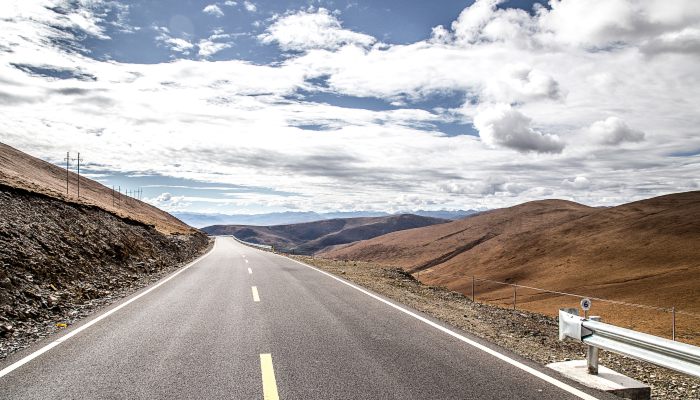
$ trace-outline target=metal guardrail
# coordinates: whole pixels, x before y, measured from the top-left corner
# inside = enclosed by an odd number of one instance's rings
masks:
[[[690,345],[631,330],[600,322],[598,317],[585,318],[578,316],[578,309],[563,309],[559,311],[559,339],[564,340],[568,337],[582,342],[588,346],[587,362],[589,374],[597,374],[598,366],[598,348],[624,355],[639,360],[648,362],[686,374],[700,378],[700,347]]]
[[[606,304],[650,310],[658,312],[669,313],[671,317],[670,322],[670,337],[676,341],[676,323],[677,315],[680,315],[697,319],[700,318],[700,314],[679,310],[674,307],[663,307],[639,304],[584,295],[553,290],[518,284],[510,282],[505,282],[472,276],[471,283],[471,298],[475,303],[477,300],[476,282],[490,283],[508,287],[512,287],[512,308],[515,310],[519,301],[524,302],[522,298],[529,298],[530,301],[535,296],[549,294],[553,295],[571,297],[581,299],[587,299],[601,302]],[[518,289],[530,290],[537,292],[536,294],[524,295],[519,292]],[[484,299],[487,302],[494,302],[494,300]],[[415,273],[418,279],[420,277],[419,273]]]
[[[225,236],[229,236],[233,238],[235,240],[245,245],[246,245],[272,251],[274,250],[273,246],[269,245],[265,245],[254,243],[244,241],[240,239],[239,239],[233,235],[222,235]]]

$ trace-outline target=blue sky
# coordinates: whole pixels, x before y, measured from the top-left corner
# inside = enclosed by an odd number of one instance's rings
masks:
[[[10,0],[0,9],[0,80],[0,141],[59,164],[66,151],[80,151],[87,163],[84,172],[108,185],[144,189],[145,200],[166,210],[220,213],[255,213],[292,210],[320,212],[366,210],[395,212],[423,209],[495,208],[543,198],[564,198],[592,205],[610,205],[672,192],[698,189],[700,79],[695,71],[700,57],[700,5],[693,1],[572,0],[530,1],[212,1]]]

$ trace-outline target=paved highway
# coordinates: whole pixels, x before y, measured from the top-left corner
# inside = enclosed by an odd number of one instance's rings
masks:
[[[320,271],[288,259],[239,244],[230,238],[218,238],[214,249],[198,261],[66,331],[13,356],[0,365],[0,399],[88,399],[109,398],[150,399],[474,399],[612,399],[616,397],[585,389],[547,370],[500,349]]]

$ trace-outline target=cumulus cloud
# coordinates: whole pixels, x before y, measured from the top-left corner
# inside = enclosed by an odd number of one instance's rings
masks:
[[[573,180],[566,179],[561,183],[566,187],[577,190],[581,190],[590,188],[591,184],[589,180],[584,176],[576,176]]]
[[[527,186],[521,183],[507,181],[497,177],[490,177],[483,180],[479,180],[465,183],[459,182],[453,182],[443,183],[438,186],[440,191],[452,194],[470,195],[485,196],[495,195],[506,196],[515,196],[527,190]]]
[[[190,54],[190,50],[192,50],[195,45],[186,39],[178,37],[173,37],[167,27],[153,27],[159,33],[156,37],[156,41],[160,44],[167,47],[172,51],[186,55]]]
[[[655,40],[673,33],[682,31],[691,25],[697,28],[700,15],[700,7],[695,0],[679,0],[672,2],[657,0],[636,1],[632,0],[551,0],[550,4],[551,10],[541,10],[538,22],[543,31],[551,33],[548,37],[562,44],[581,46],[596,49],[606,49],[612,47],[642,45],[646,42]]]
[[[641,48],[643,52],[652,55],[663,53],[675,53],[700,55],[700,28],[685,28],[679,31],[670,32],[662,34],[657,37],[651,39],[644,43]]]
[[[250,12],[255,12],[257,11],[257,7],[256,4],[250,1],[246,0],[243,4],[245,9]]]
[[[219,52],[232,46],[230,43],[224,43],[216,42],[212,40],[208,39],[202,39],[197,43],[198,51],[198,55],[203,58],[209,57]],[[219,34],[214,36],[220,36]]]
[[[510,103],[543,100],[560,100],[562,96],[560,85],[552,76],[538,69],[536,69],[524,64],[517,64],[504,67],[495,78],[487,83],[484,94],[497,101]]]
[[[228,207],[263,204],[277,207],[386,209],[396,203],[396,192],[405,193],[404,204],[438,203],[440,208],[491,208],[554,196],[603,206],[688,188],[700,175],[697,158],[700,94],[693,40],[700,20],[684,0],[669,2],[638,1],[630,17],[621,11],[619,25],[613,17],[600,29],[567,30],[566,14],[544,8],[532,13],[496,7],[494,1],[479,1],[464,11],[454,24],[434,29],[430,39],[413,43],[377,45],[374,38],[342,26],[340,14],[311,10],[278,16],[260,39],[294,52],[280,62],[266,65],[237,60],[209,61],[177,59],[191,53],[205,59],[234,36],[217,30],[207,39],[187,33],[156,29],[159,44],[173,49],[173,61],[154,65],[99,61],[80,48],[89,32],[106,34],[102,15],[71,1],[61,12],[45,7],[49,1],[4,1],[0,14],[0,140],[46,159],[59,162],[67,148],[80,150],[96,163],[96,173],[108,174],[157,171],[170,179],[253,187],[245,198],[232,191],[230,202],[206,198],[183,197],[179,204],[221,204]],[[322,102],[304,94],[315,91],[332,98],[369,97],[395,111],[344,107],[331,100]],[[473,122],[479,135],[442,133],[432,127],[455,121]],[[590,1],[591,17],[610,9],[604,3]],[[66,17],[71,13],[81,14],[95,26]],[[561,0],[555,6],[568,7],[577,0]],[[626,10],[631,2],[609,0]],[[599,145],[636,141],[636,146]],[[446,93],[455,99],[448,105],[441,103]],[[286,18],[302,20],[288,27]],[[171,194],[170,203],[180,193],[167,189]],[[611,114],[623,122],[608,121]]]
[[[484,142],[492,146],[502,146],[522,152],[555,153],[560,153],[564,147],[558,136],[541,132],[532,127],[532,120],[517,110],[508,105],[500,105],[480,110],[474,119],[474,124]]]
[[[498,4],[505,0],[476,0],[473,5],[464,9],[460,14],[456,21],[452,22],[452,27],[456,39],[461,42],[466,43],[475,43],[479,38],[484,28],[492,18]]]
[[[201,11],[205,13],[214,16],[218,18],[222,17],[225,15],[224,13],[218,5],[214,4],[212,4],[205,6]]]
[[[607,119],[594,122],[589,128],[589,132],[598,143],[609,145],[618,145],[624,142],[640,142],[644,140],[645,136],[644,132],[630,128],[623,120],[617,117],[608,117]]]
[[[164,192],[154,198],[145,198],[144,201],[157,207],[169,212],[181,211],[186,210],[191,203],[187,201],[185,196],[175,196],[168,192]]]
[[[371,36],[342,28],[341,22],[325,8],[320,8],[316,11],[301,11],[280,17],[258,37],[265,44],[277,43],[282,50],[289,51],[302,51],[312,49],[326,49],[333,50],[345,45],[352,44],[366,47],[371,45],[377,40]]]
[[[166,202],[171,201],[172,197],[172,195],[171,194],[166,192],[167,193],[163,193],[157,197],[156,197],[155,201],[164,202]]]

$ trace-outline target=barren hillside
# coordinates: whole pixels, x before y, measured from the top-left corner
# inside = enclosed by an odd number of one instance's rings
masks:
[[[64,169],[24,153],[0,142],[0,183],[16,188],[25,189],[32,192],[44,194],[65,201],[96,206],[124,218],[129,218],[155,227],[163,233],[190,233],[195,230],[169,214],[150,205],[132,198],[122,196],[120,201],[113,202],[112,189],[85,177],[80,177],[80,199],[75,195],[79,175],[69,172],[69,195],[66,197],[66,173]]]
[[[262,244],[271,245],[280,250],[302,254],[310,254],[339,245],[380,236],[392,232],[446,223],[448,220],[407,214],[382,217],[340,218],[304,223],[264,227],[239,225],[216,225],[204,228],[203,231],[213,235],[233,235],[242,240]]]
[[[395,265],[419,274],[421,281],[434,285],[442,286],[471,295],[472,276],[617,300],[679,309],[696,313],[700,312],[700,231],[700,192],[687,192],[658,197],[610,208],[592,208],[570,202],[555,200],[538,201],[498,210],[446,224],[391,234],[352,244],[323,253],[323,257],[376,262],[385,265]],[[520,306],[549,313],[563,305],[562,299],[539,295],[535,292],[522,291],[518,294]],[[512,301],[512,289],[504,286],[476,283],[478,294],[508,304]],[[669,325],[670,315],[659,313],[660,324]],[[572,306],[578,301],[570,298]]]

